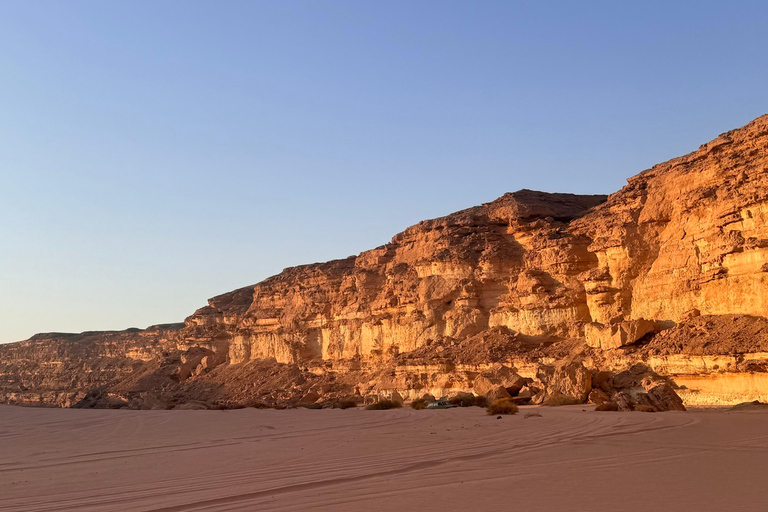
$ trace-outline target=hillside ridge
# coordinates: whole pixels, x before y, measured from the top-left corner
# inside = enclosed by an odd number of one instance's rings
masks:
[[[691,153],[656,165],[628,179],[624,188],[608,196],[539,192],[525,189],[505,194],[492,201],[407,227],[384,245],[347,258],[291,267],[258,283],[215,296],[180,324],[165,324],[142,330],[39,334],[19,343],[0,345],[0,402],[65,405],[109,403],[146,405],[203,396],[228,403],[246,396],[284,404],[307,392],[318,378],[326,383],[326,393],[380,396],[394,392],[414,398],[426,389],[438,394],[474,388],[474,379],[493,365],[503,365],[545,387],[538,366],[567,360],[613,371],[641,361],[648,365],[652,354],[664,354],[652,367],[661,373],[698,374],[717,366],[724,372],[758,371],[766,365],[746,363],[759,345],[751,338],[765,331],[768,260],[766,154],[768,141],[766,114],[740,128],[726,132]],[[751,335],[739,346],[710,334],[706,342],[691,344],[681,338],[699,332],[703,326],[733,333],[731,323]],[[722,365],[711,361],[685,362],[687,346],[708,357],[723,356]],[[475,366],[462,370],[433,367],[450,363],[448,353]],[[264,374],[283,375],[271,384]]]

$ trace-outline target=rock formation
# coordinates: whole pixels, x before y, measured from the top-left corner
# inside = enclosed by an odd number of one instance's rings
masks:
[[[490,203],[417,224],[394,236],[390,243],[347,259],[290,268],[260,283],[215,297],[180,324],[119,332],[39,335],[17,344],[0,345],[0,402],[64,405],[163,406],[192,399],[230,404],[239,400],[289,403],[312,396],[377,395],[401,394],[407,398],[500,386],[499,366],[538,383],[544,396],[568,396],[583,402],[593,395],[590,368],[618,372],[643,359],[663,374],[676,365],[689,364],[690,374],[765,372],[768,257],[766,153],[766,115],[743,127],[724,134],[692,153],[658,165],[629,179],[626,187],[608,197],[521,191],[506,194]],[[670,402],[667,388],[647,391],[648,407]],[[724,341],[704,326],[725,324],[736,335]]]

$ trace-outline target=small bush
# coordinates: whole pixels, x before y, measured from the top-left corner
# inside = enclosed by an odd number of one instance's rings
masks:
[[[540,413],[532,411],[533,412],[529,412],[524,415],[524,418],[538,417],[542,417],[542,415]]]
[[[421,399],[417,399],[412,401],[410,405],[412,409],[418,410],[422,410],[427,408],[429,402],[426,399],[422,398]]]
[[[489,404],[487,397],[483,396],[476,396],[474,405],[477,407],[487,407]]]
[[[474,404],[474,395],[470,393],[460,393],[448,399],[448,403],[461,407],[467,407]]]
[[[451,404],[456,405],[460,407],[470,407],[474,406],[481,407],[488,407],[488,399],[484,396],[476,396],[470,393],[462,393],[451,398],[449,401]]]
[[[384,410],[388,409],[399,408],[402,406],[399,402],[386,399],[384,399],[366,406],[366,410]]]
[[[582,402],[579,400],[569,396],[561,394],[553,394],[545,398],[543,404],[547,406],[560,406],[581,404]]]
[[[340,399],[334,404],[334,408],[344,409],[353,408],[357,407],[357,402],[353,399]]]
[[[519,410],[517,405],[511,400],[507,398],[494,401],[491,405],[487,407],[487,411],[489,415],[506,414],[516,414]]]

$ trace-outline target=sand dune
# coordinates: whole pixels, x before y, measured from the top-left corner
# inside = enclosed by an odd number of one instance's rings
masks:
[[[684,413],[596,413],[589,407],[523,408],[518,415],[499,420],[476,408],[435,411],[294,410],[150,411],[37,409],[0,406],[0,511],[280,511],[513,510],[732,511],[765,510],[768,503],[767,479],[768,417],[764,412],[695,411]],[[523,418],[525,413],[536,410],[542,417]]]

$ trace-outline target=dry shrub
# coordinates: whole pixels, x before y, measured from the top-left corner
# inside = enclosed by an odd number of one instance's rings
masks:
[[[547,406],[560,406],[581,404],[582,402],[579,400],[569,396],[561,394],[553,394],[545,398],[543,404]]]
[[[463,393],[453,397],[449,399],[449,403],[456,405],[460,407],[470,407],[474,406],[481,407],[488,407],[488,399],[484,396],[477,396],[470,393]]]
[[[516,414],[519,410],[517,405],[511,400],[507,398],[499,399],[493,402],[487,409],[488,414],[492,415],[503,414]]]
[[[524,418],[538,417],[542,417],[542,415],[540,413],[532,411],[533,412],[529,412],[524,415]]]
[[[418,410],[422,410],[427,408],[429,402],[426,399],[422,398],[421,399],[417,399],[412,401],[410,405],[412,409]]]
[[[333,407],[336,408],[343,409],[354,408],[358,406],[357,402],[353,399],[350,398],[346,399],[341,399],[336,402]]]
[[[396,408],[400,408],[402,406],[399,402],[386,399],[384,399],[366,406],[366,410],[384,410]]]

